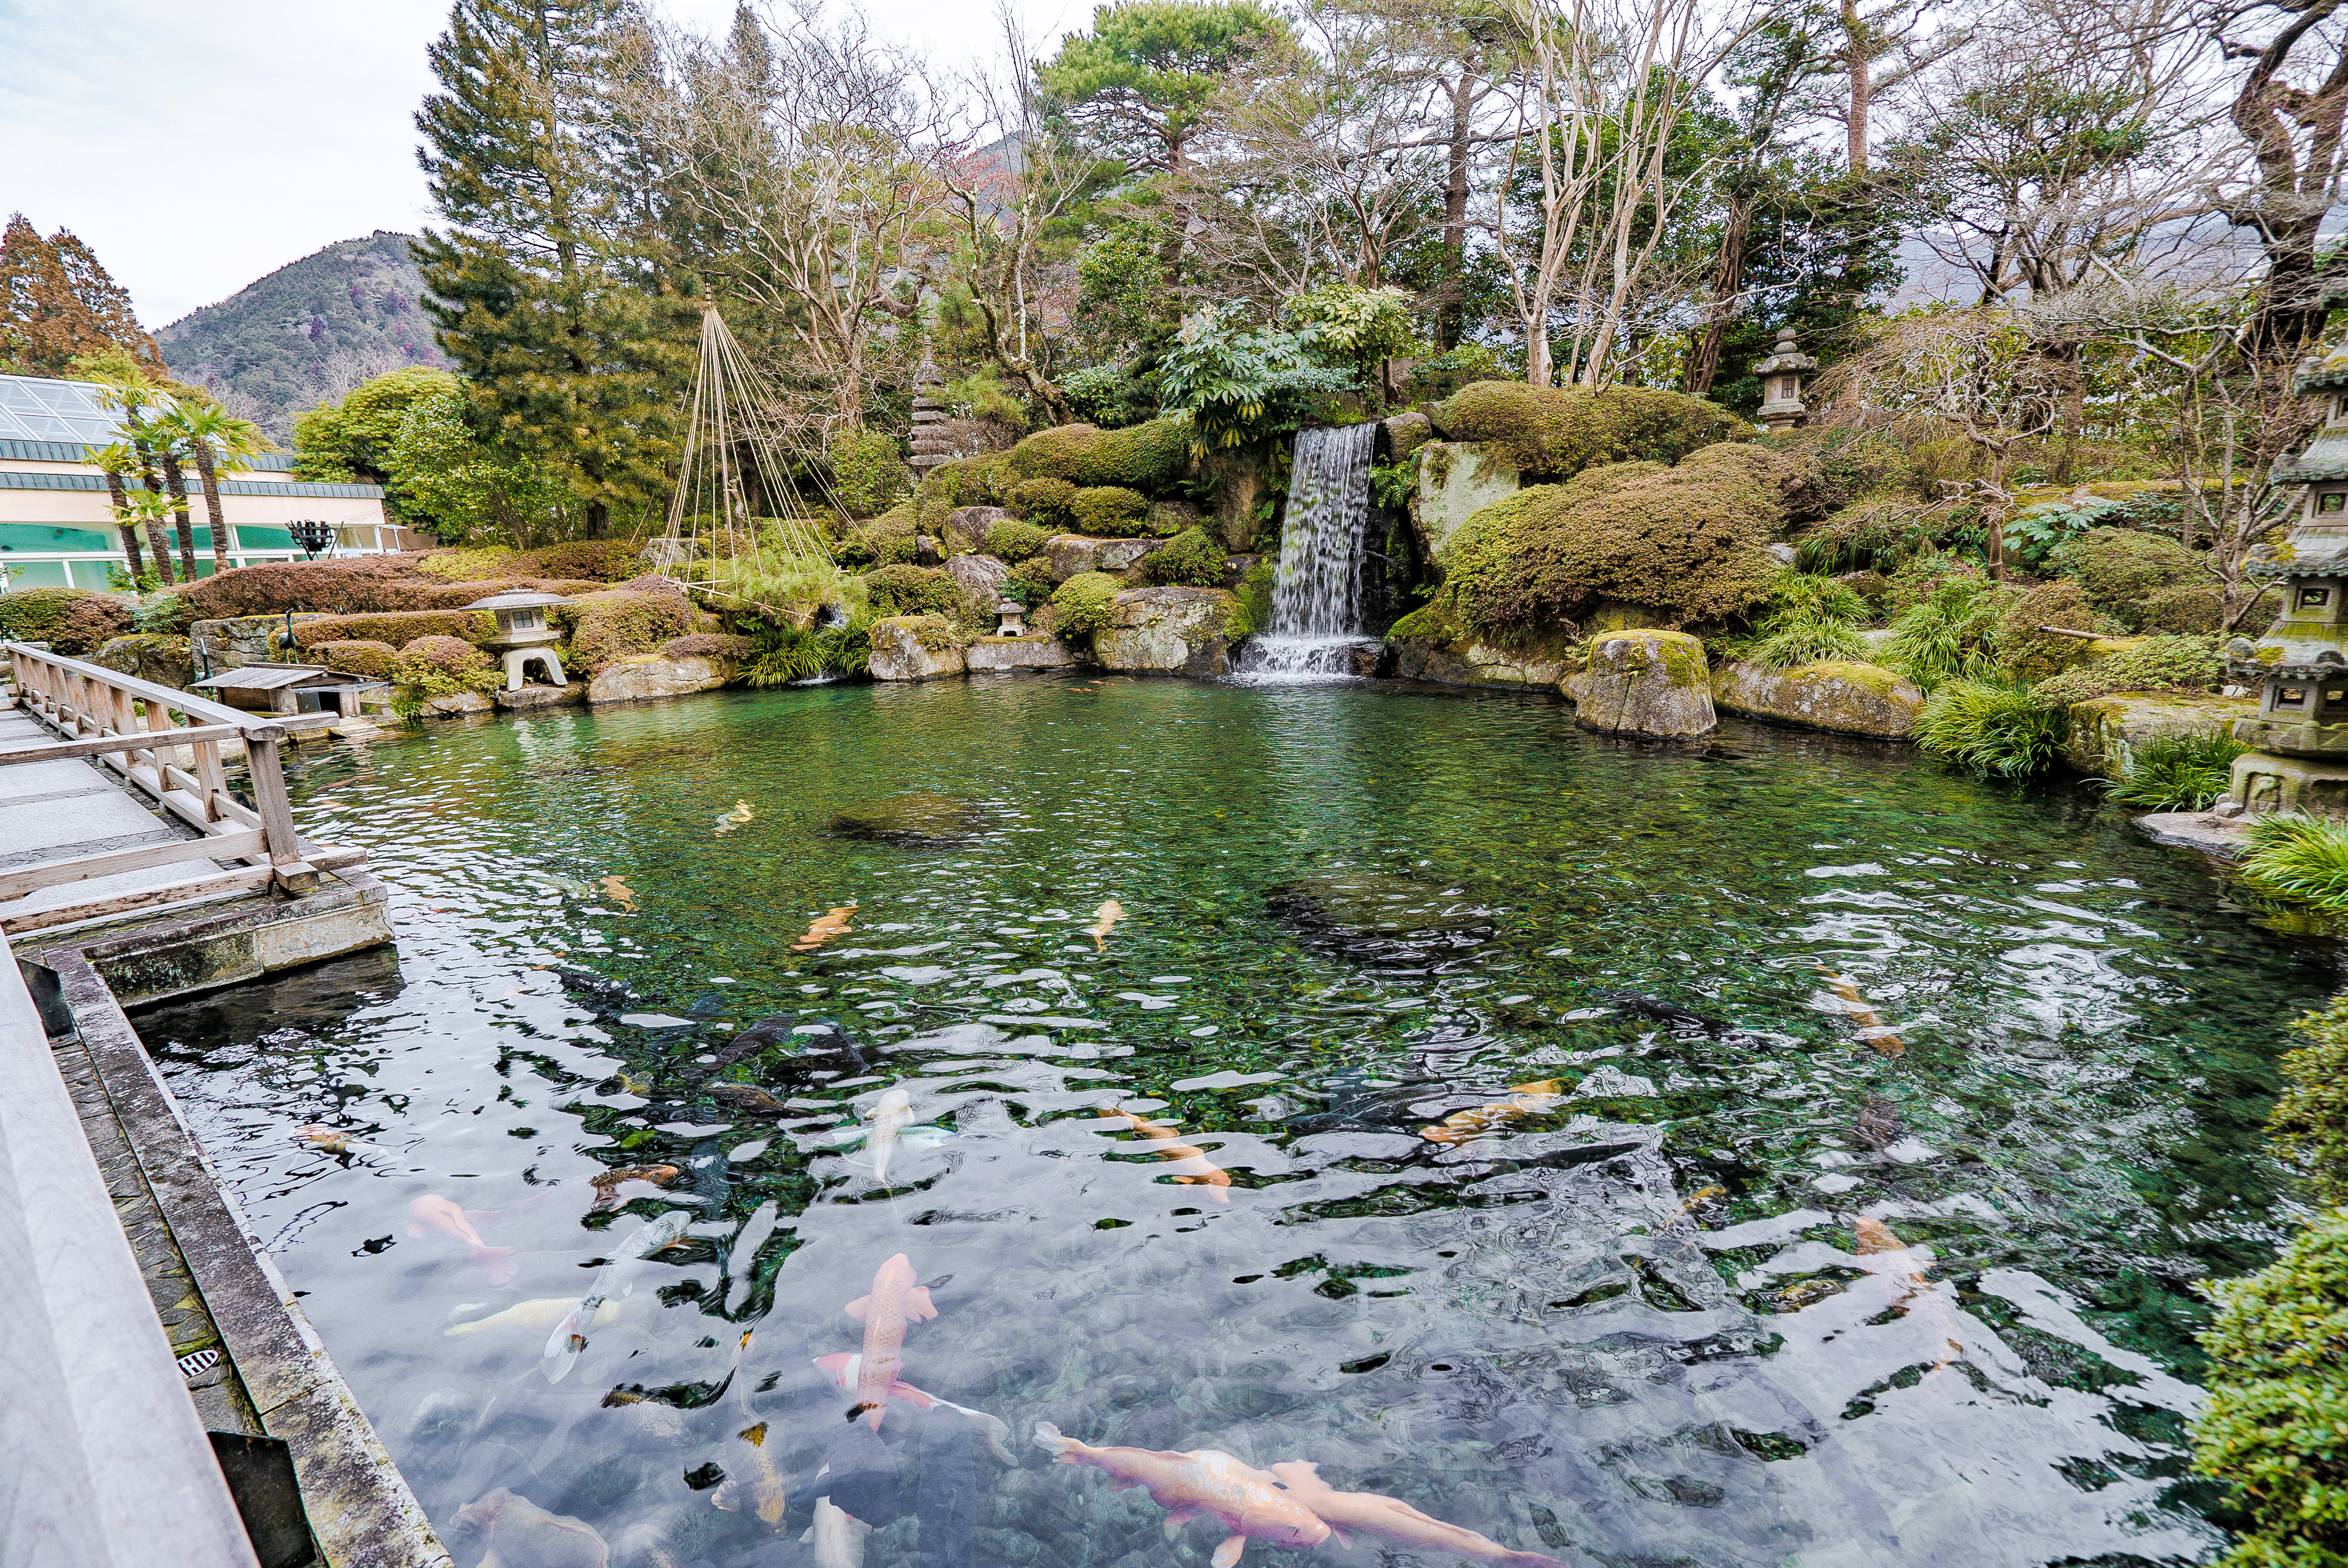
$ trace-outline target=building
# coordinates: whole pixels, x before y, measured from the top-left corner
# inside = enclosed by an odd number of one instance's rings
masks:
[[[89,449],[113,442],[116,415],[95,403],[96,384],[0,374],[0,568],[6,569],[7,588],[65,587],[105,591],[125,562],[103,473],[88,460]],[[269,454],[252,458],[249,472],[221,478],[222,509],[230,530],[228,556],[234,567],[303,557],[288,526],[299,519],[320,519],[336,526],[335,556],[427,548],[432,542],[386,518],[380,487],[296,480],[290,454]],[[199,576],[213,570],[211,528],[196,476],[187,475]]]

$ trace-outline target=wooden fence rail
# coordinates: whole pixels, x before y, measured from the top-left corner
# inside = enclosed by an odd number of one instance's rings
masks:
[[[0,872],[0,930],[19,933],[160,904],[272,886],[291,894],[313,890],[321,873],[363,864],[366,852],[323,845],[303,839],[294,825],[279,751],[290,731],[332,723],[336,715],[256,715],[23,642],[0,642],[15,670],[13,702],[64,738],[54,743],[0,752],[0,766],[91,757],[201,836],[83,856]],[[235,862],[226,868],[212,865],[198,876],[59,907],[26,910],[11,907],[43,887],[190,861]],[[229,789],[221,747],[241,739],[252,793],[249,804]]]

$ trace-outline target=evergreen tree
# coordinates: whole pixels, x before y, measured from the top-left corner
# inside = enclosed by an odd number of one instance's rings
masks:
[[[21,212],[13,215],[0,236],[0,372],[65,378],[75,357],[111,347],[125,351],[149,374],[161,378],[166,370],[155,341],[139,323],[128,292],[114,281],[86,243],[63,228],[45,241]]]
[[[441,345],[473,386],[493,439],[567,476],[591,536],[605,537],[614,507],[650,508],[661,500],[671,447],[672,389],[688,337],[657,259],[641,255],[643,222],[615,165],[606,89],[632,60],[644,25],[621,0],[458,0],[448,29],[427,52],[443,90],[427,97],[416,120],[426,142],[418,156],[447,229],[427,232],[417,250]]]

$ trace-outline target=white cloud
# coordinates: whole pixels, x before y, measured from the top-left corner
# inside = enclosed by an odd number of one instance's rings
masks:
[[[46,234],[64,226],[79,235],[132,295],[145,325],[158,328],[324,246],[380,229],[415,232],[430,216],[411,117],[433,84],[424,50],[446,25],[448,0],[0,0],[0,31],[10,69],[0,75],[0,217],[19,209]],[[872,0],[866,7],[878,32],[926,50],[947,69],[994,53],[991,7],[970,0]],[[693,29],[716,33],[731,18],[733,0],[673,0],[665,11]],[[1025,0],[1024,11],[1055,33],[1086,15],[1075,0]]]

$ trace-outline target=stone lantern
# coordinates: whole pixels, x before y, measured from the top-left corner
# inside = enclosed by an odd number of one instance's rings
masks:
[[[1757,420],[1774,434],[1794,428],[1807,422],[1807,410],[1801,398],[1802,376],[1819,368],[1817,359],[1798,352],[1793,327],[1781,327],[1773,354],[1751,366],[1753,373],[1763,379],[1764,400],[1757,413]]]
[[[910,462],[918,481],[952,457],[952,439],[946,427],[950,411],[940,395],[943,389],[933,360],[925,348],[924,357],[916,374],[911,416]]]
[[[2281,589],[2280,617],[2262,638],[2234,638],[2222,649],[2232,678],[2260,690],[2259,712],[2234,724],[2234,738],[2253,749],[2232,764],[2228,797],[2217,807],[2221,815],[2285,812],[2348,816],[2348,617],[2343,617],[2343,596],[2348,593],[2348,350],[2302,363],[2294,390],[2324,399],[2326,421],[2300,456],[2275,464],[2274,481],[2306,486],[2299,518],[2283,543],[2253,547],[2244,574],[2260,587]]]
[[[1004,598],[997,605],[998,624],[997,634],[1005,637],[1017,637],[1026,635],[1024,623],[1025,607],[1018,600]]]
[[[561,636],[548,622],[547,607],[569,602],[563,596],[515,589],[497,594],[466,606],[468,610],[487,610],[495,614],[498,630],[482,646],[501,656],[508,691],[519,690],[524,683],[524,670],[532,661],[538,661],[551,684],[559,688],[568,683],[552,645]]]

